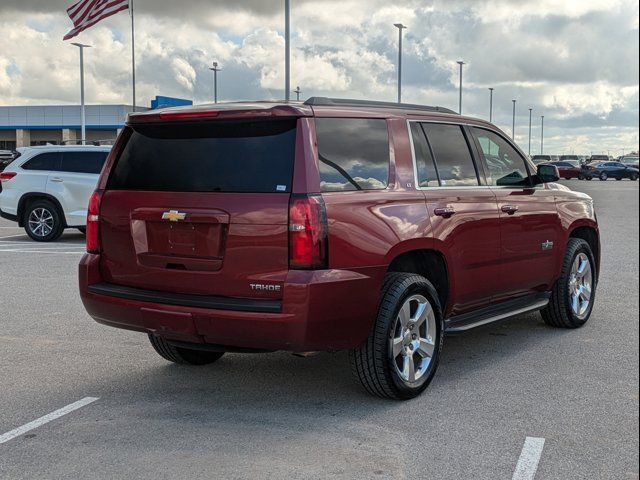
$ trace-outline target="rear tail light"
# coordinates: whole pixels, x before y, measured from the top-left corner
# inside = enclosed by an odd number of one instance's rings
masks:
[[[13,178],[17,175],[17,172],[0,172],[0,181],[7,181]]]
[[[96,254],[101,252],[100,229],[100,206],[102,194],[102,191],[96,189],[91,196],[89,201],[86,228],[86,248],[87,252]]]
[[[289,265],[291,269],[307,270],[328,268],[328,225],[325,205],[321,195],[315,194],[308,195],[292,195],[289,206]]]

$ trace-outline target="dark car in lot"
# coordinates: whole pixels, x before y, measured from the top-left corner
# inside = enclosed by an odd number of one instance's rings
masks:
[[[79,264],[79,288],[85,308],[98,323],[146,333],[158,355],[171,362],[194,365],[213,363],[226,352],[260,352],[278,350],[297,352],[348,350],[353,373],[370,393],[386,398],[409,399],[423,391],[434,376],[446,333],[456,333],[525,312],[541,310],[547,325],[566,328],[581,327],[591,316],[598,279],[600,252],[599,232],[592,198],[559,185],[557,167],[530,163],[523,152],[494,124],[437,107],[317,98],[301,103],[228,103],[131,114],[106,162],[87,213],[87,252]]]
[[[635,181],[639,179],[639,172],[638,168],[628,166],[620,162],[610,161],[606,162],[593,162],[582,166],[582,175],[584,179],[589,180],[596,178],[605,181],[611,178],[614,178],[619,181],[626,178]]]
[[[546,164],[556,166],[559,172],[559,176],[567,180],[574,179],[582,179],[582,170],[579,165],[572,163],[568,161],[557,161],[548,163]]]

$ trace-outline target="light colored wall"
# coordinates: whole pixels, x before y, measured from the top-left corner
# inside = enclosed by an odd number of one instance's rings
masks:
[[[16,137],[17,147],[23,147],[30,146],[30,130],[17,129],[15,133]]]

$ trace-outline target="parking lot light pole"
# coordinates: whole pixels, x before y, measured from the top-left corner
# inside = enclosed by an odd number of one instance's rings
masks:
[[[541,135],[540,154],[542,155],[544,151],[544,115],[542,115],[541,118]]]
[[[457,61],[457,62],[459,66],[459,113],[461,116],[462,112],[462,83],[463,65],[466,63],[463,61]]]
[[[516,141],[515,140],[515,127],[516,107],[516,100],[514,99],[512,100],[513,106],[512,126],[512,140]]]
[[[84,146],[86,139],[86,125],[85,102],[84,75],[84,58],[83,54],[84,48],[91,48],[91,46],[89,45],[78,43],[71,43],[79,48],[80,58],[80,76],[81,98],[81,142]]]
[[[528,150],[528,154],[531,155],[531,149],[532,129],[532,108],[529,108],[529,131]]]
[[[493,101],[493,94],[494,88],[492,87],[489,88],[490,93],[489,112],[489,121],[492,122]]]
[[[290,86],[290,20],[290,0],[285,0],[285,100],[289,102],[291,93]]]
[[[218,67],[218,63],[214,61],[213,66],[209,68],[213,72],[214,82],[214,103],[218,103],[218,98],[217,79],[217,73],[222,70]]]
[[[398,75],[397,84],[397,102],[401,104],[402,94],[402,49],[403,33],[403,29],[408,28],[401,23],[395,23],[394,26],[398,28],[399,32],[398,53],[398,58],[397,77]]]

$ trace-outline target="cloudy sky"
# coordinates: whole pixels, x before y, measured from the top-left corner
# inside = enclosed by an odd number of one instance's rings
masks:
[[[300,85],[304,98],[315,95],[395,101],[396,91],[397,22],[405,23],[403,101],[457,108],[458,59],[464,60],[464,114],[488,118],[490,87],[494,87],[494,122],[511,133],[512,99],[517,99],[516,139],[524,150],[528,149],[528,108],[533,108],[534,125],[532,153],[539,153],[540,115],[545,115],[545,153],[608,153],[614,156],[638,147],[639,81],[638,0],[349,0],[292,0],[292,85]],[[136,0],[137,103],[146,105],[158,94],[193,99],[197,104],[212,100],[212,73],[207,69],[215,59],[224,70],[218,75],[220,100],[283,98],[284,76],[283,0]],[[61,39],[72,26],[64,10],[74,0],[0,0],[0,105],[51,104],[78,103],[79,87],[77,49]],[[130,19],[124,11],[81,34],[76,40],[93,45],[85,54],[87,103],[131,103],[130,56]]]

